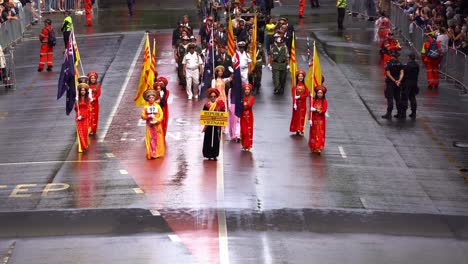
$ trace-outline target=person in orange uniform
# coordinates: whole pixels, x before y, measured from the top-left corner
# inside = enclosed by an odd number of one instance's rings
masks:
[[[92,0],[84,0],[84,5],[86,17],[86,25],[88,26],[92,26],[92,8],[93,4]]]
[[[427,39],[424,43],[421,52],[422,60],[425,66],[427,76],[428,86],[429,90],[433,88],[437,89],[439,85],[439,69],[440,63],[442,59],[442,51],[440,42],[437,42],[435,36],[431,35],[432,34],[427,34]]]
[[[310,132],[308,145],[312,152],[320,155],[324,148],[325,143],[326,125],[325,113],[327,112],[328,103],[325,97],[327,90],[325,86],[320,85],[315,88],[315,96],[313,100],[312,105],[310,109],[309,119],[310,125]]]
[[[78,92],[79,94],[77,98],[77,102],[75,103],[76,121],[76,127],[78,146],[78,152],[81,153],[88,149],[89,145],[89,125],[90,107],[89,92],[89,88],[88,84],[84,83],[80,83],[78,86]]]
[[[296,85],[293,89],[293,107],[292,116],[290,124],[290,132],[294,132],[298,135],[303,135],[304,133],[305,120],[307,111],[307,98],[309,97],[309,93],[306,86],[305,87],[304,81],[306,74],[304,70],[298,70],[296,74]]]
[[[386,12],[382,11],[381,13],[381,17],[380,18],[376,20],[375,25],[377,28],[377,33],[379,40],[379,47],[382,47],[382,44],[383,42],[386,38],[389,32],[390,32],[391,26],[390,20],[387,17]]]
[[[380,51],[381,55],[382,54],[384,69],[384,74],[386,77],[386,72],[385,68],[387,64],[387,63],[391,58],[390,52],[393,50],[398,51],[402,50],[400,44],[398,40],[394,38],[394,34],[393,32],[389,32],[386,38],[382,43]]]
[[[255,98],[252,94],[251,96],[252,86],[249,82],[243,85],[244,98],[243,99],[243,110],[240,119],[241,143],[243,151],[250,151],[253,145],[253,134],[254,118],[252,108],[255,102]]]
[[[163,112],[160,106],[155,101],[160,100],[160,96],[153,88],[144,92],[143,97],[148,103],[143,109],[141,113],[141,118],[146,121],[146,133],[145,137],[146,151],[146,157],[148,160],[163,157],[165,153],[165,145],[162,127],[161,123],[164,117]]]
[[[304,11],[305,5],[305,0],[299,0],[299,18],[303,18]]]
[[[163,117],[162,125],[164,136],[165,137],[167,130],[169,118],[169,107],[168,102],[170,94],[170,92],[167,88],[168,82],[167,78],[166,78],[162,76],[158,78],[157,77],[157,82],[159,82],[161,86],[160,94],[161,100],[161,101],[160,105],[163,111],[164,119]]]
[[[98,78],[98,74],[95,72],[90,72],[86,75],[89,79],[89,85],[91,102],[90,123],[90,134],[96,134],[97,132],[99,116],[99,98],[101,94],[101,85],[97,82]]]
[[[39,39],[41,43],[40,50],[40,61],[38,67],[38,72],[42,72],[44,68],[45,64],[47,64],[47,71],[52,71],[53,65],[53,52],[54,46],[49,43],[49,32],[52,31],[55,37],[55,31],[53,27],[52,26],[52,21],[49,19],[45,19],[44,22],[44,27],[42,30],[40,36],[39,34]]]

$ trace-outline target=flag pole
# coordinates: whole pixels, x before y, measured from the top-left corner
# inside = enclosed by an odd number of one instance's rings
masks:
[[[211,37],[210,36],[211,40],[212,57],[212,63],[211,68],[213,69],[211,69],[213,73],[213,78],[216,79],[216,76],[214,70],[215,62],[214,64],[215,59],[214,56],[215,58],[214,44],[213,23],[212,21],[211,28],[211,33],[210,31]]]

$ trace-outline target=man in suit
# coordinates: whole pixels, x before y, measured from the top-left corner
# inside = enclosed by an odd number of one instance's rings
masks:
[[[227,34],[225,30],[225,26],[222,24],[220,24],[218,30],[218,31],[215,35],[215,41],[219,48],[220,45],[227,45]]]
[[[224,70],[222,78],[228,78],[233,73],[229,70],[233,68],[233,66],[232,57],[226,53],[226,46],[224,45],[219,45],[218,48],[218,53],[215,57],[215,67],[221,65],[226,69]],[[231,87],[230,82],[229,82],[225,84],[225,89],[227,95],[230,87]]]

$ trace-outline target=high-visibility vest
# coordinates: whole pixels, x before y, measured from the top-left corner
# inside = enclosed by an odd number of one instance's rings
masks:
[[[339,8],[346,8],[347,4],[347,0],[337,0],[336,7]]]
[[[69,16],[67,16],[64,20],[64,21],[62,25],[62,28],[66,21],[67,23],[68,21],[67,27],[66,25],[65,31],[71,31],[72,29],[72,18]]]

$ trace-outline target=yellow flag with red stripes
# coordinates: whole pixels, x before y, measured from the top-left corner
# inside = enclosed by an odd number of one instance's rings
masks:
[[[235,43],[233,29],[232,20],[230,16],[229,17],[228,23],[227,38],[227,50],[229,56],[230,54],[231,58],[235,53]]]
[[[312,62],[309,66],[309,68],[308,72],[306,76],[306,85],[308,88],[312,96],[316,95],[315,94],[315,89],[318,85],[322,85],[323,81],[323,76],[322,74],[320,62],[315,42],[314,41],[313,53],[313,57]]]
[[[295,35],[293,31],[292,40],[289,64],[291,76],[291,87],[292,91],[291,94],[293,97],[293,99],[295,95],[296,77],[297,65],[295,47]]]
[[[140,75],[140,79],[137,92],[135,98],[134,97],[134,102],[137,107],[143,106],[145,103],[145,101],[143,97],[143,93],[144,93],[147,87],[147,80],[151,65],[151,57],[149,43],[149,37],[147,32],[146,34],[145,47],[143,55],[143,61],[142,70]]]
[[[255,14],[254,18],[252,35],[251,38],[250,49],[250,53],[251,61],[249,65],[249,72],[252,72],[255,68],[256,64],[257,50],[257,15]]]

